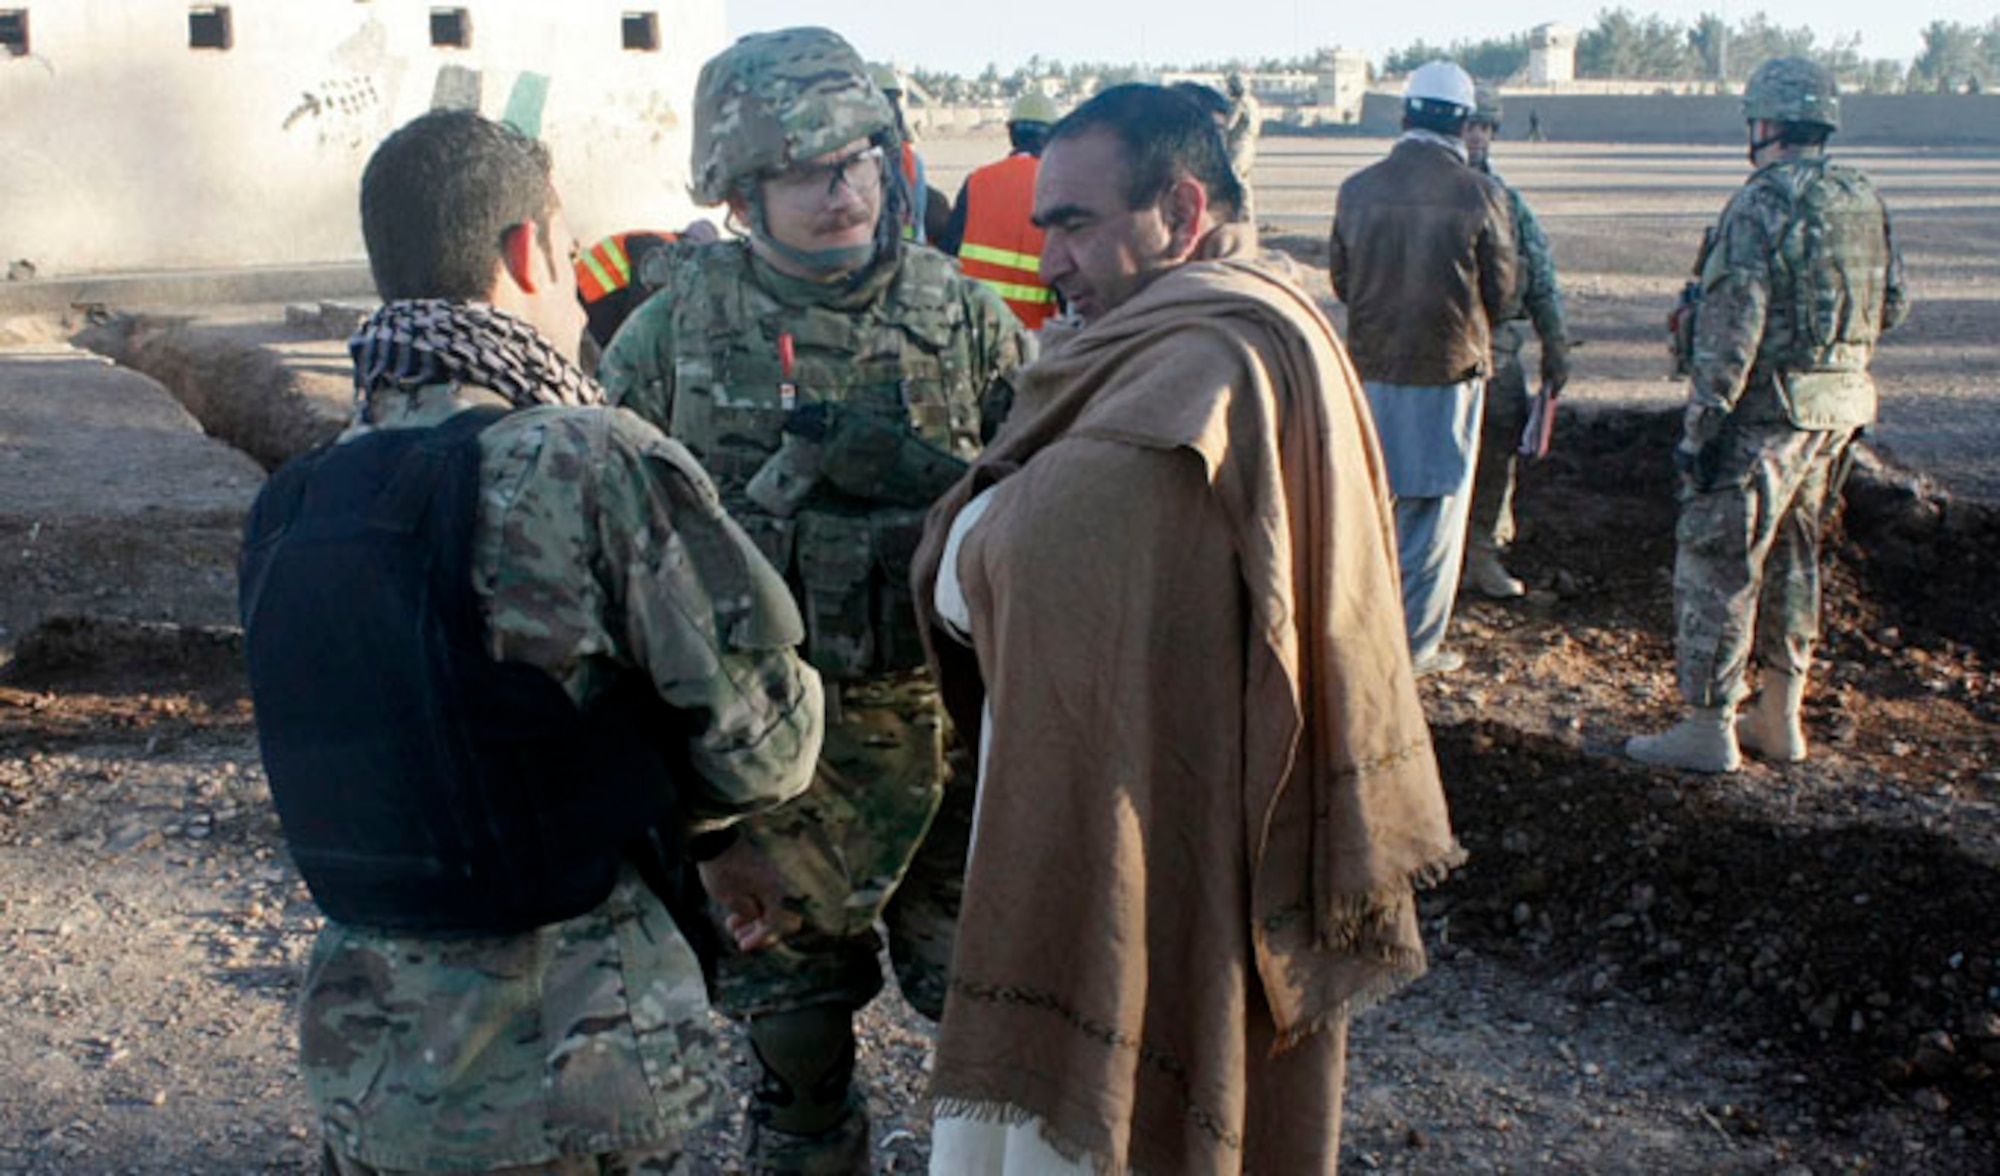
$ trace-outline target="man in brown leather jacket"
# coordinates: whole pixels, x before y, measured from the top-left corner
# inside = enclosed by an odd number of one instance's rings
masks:
[[[1404,135],[1386,159],[1354,175],[1342,185],[1330,242],[1330,273],[1335,292],[1349,307],[1347,338],[1380,434],[1393,493],[1406,625],[1418,675],[1452,671],[1464,664],[1460,654],[1442,648],[1459,581],[1489,359],[1491,324],[1507,318],[1515,280],[1516,254],[1511,217],[1502,186],[1468,166],[1461,130],[1475,106],[1473,80],[1457,66],[1440,60],[1414,70],[1405,89]]]

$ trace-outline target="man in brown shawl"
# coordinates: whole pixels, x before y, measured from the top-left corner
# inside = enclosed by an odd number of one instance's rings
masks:
[[[1048,232],[1041,271],[1083,323],[1049,326],[1043,359],[1016,375],[1014,416],[965,479],[933,510],[915,576],[934,663],[957,721],[982,747],[979,811],[936,1066],[933,1172],[1314,1173],[1336,1167],[1348,1015],[1424,970],[1413,893],[1463,858],[1451,832],[1403,632],[1394,538],[1382,461],[1356,376],[1328,322],[1288,274],[1259,258],[1219,133],[1197,104],[1158,86],[1124,86],[1094,97],[1053,130],[1036,188],[1035,220]]]

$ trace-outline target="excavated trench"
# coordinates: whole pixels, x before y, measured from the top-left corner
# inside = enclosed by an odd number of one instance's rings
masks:
[[[1834,1134],[1859,1118],[1908,1112],[1907,1131],[1934,1139],[1926,1171],[1993,1172],[2000,1159],[2000,827],[1994,804],[2000,797],[2000,621],[1980,590],[2000,574],[2000,511],[1945,499],[1923,481],[1863,455],[1828,543],[1833,555],[1822,645],[1806,716],[1813,760],[1721,779],[1651,771],[1617,757],[1614,747],[1542,733],[1549,725],[1463,707],[1435,732],[1455,820],[1473,860],[1427,908],[1453,935],[1570,991],[1582,1003],[1618,995],[1650,1002],[1807,1077],[1762,1108],[1730,1108],[1726,1129],[1756,1134],[1770,1115],[1808,1113]],[[1566,508],[1540,511],[1513,554],[1520,566],[1560,566],[1576,590],[1561,605],[1569,633],[1641,631],[1638,660],[1670,665],[1672,510],[1665,457],[1679,429],[1678,413],[1600,414],[1572,422],[1557,457],[1530,472],[1523,495]],[[1655,728],[1674,712],[1656,701],[1628,721]]]

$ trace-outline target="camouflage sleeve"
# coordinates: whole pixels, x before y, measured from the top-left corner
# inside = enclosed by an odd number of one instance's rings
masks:
[[[1902,257],[1893,233],[1892,224],[1885,205],[1883,212],[1883,227],[1889,261],[1884,296],[1883,320],[1880,329],[1885,333],[1898,327],[1907,319],[1910,309],[1910,297],[1906,283]]]
[[[633,662],[649,675],[662,698],[691,720],[687,748],[702,785],[687,796],[692,817],[705,826],[771,807],[802,791],[810,779],[822,735],[822,697],[819,676],[793,653],[804,627],[785,582],[722,509],[712,483],[684,447],[627,412],[610,412],[603,452],[593,471],[602,576],[607,588],[607,629]]]
[[[1519,258],[1513,230],[1513,218],[1505,196],[1505,186],[1488,178],[1486,182],[1487,219],[1475,243],[1475,257],[1478,268],[1479,293],[1489,324],[1497,325],[1514,316]]]
[[[1747,384],[1766,328],[1772,289],[1771,260],[1787,214],[1780,198],[1766,186],[1753,185],[1740,192],[1723,212],[1701,276],[1701,310],[1696,319],[1689,407],[1711,414],[1733,411]]]
[[[673,384],[672,291],[663,288],[643,302],[620,327],[600,358],[597,376],[612,404],[627,408],[663,432],[668,429],[672,410]]]
[[[1519,262],[1520,301],[1544,347],[1567,344],[1565,313],[1550,242],[1529,204],[1518,191],[1510,187],[1508,191],[1512,208]]]
[[[973,328],[975,361],[979,366],[975,376],[975,386],[980,392],[981,438],[991,440],[1012,403],[1012,389],[1004,382],[1012,373],[1033,358],[1033,339],[1006,303],[985,284],[967,280],[966,309]]]
[[[1329,256],[1328,267],[1331,286],[1337,299],[1344,303],[1346,299],[1345,279],[1347,275],[1347,260],[1345,244],[1341,232],[1337,209],[1329,237]]]

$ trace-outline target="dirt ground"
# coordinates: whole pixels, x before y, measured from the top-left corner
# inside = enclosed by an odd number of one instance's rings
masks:
[[[1825,638],[1808,705],[1809,763],[1715,779],[1637,768],[1615,754],[1626,733],[1664,724],[1675,711],[1670,640],[1672,529],[1666,458],[1676,425],[1657,327],[1698,234],[1744,169],[1709,150],[1502,147],[1524,157],[1510,172],[1547,216],[1584,351],[1554,457],[1527,470],[1514,568],[1535,587],[1526,601],[1465,600],[1456,631],[1469,668],[1425,687],[1455,819],[1473,860],[1424,905],[1433,974],[1355,1025],[1345,1169],[1416,1173],[1992,1173],[2000,1155],[2000,616],[1986,603],[2000,565],[2000,473],[1989,412],[2000,328],[2000,159],[1906,153],[1865,158],[1889,190],[1919,296],[1918,316],[1884,349],[1884,438],[1897,457],[1955,492],[1879,463],[1859,470],[1835,535]],[[0,1173],[311,1171],[316,1147],[295,1072],[291,1008],[317,916],[282,851],[265,793],[232,632],[97,619],[42,624],[0,672],[0,1033]],[[1319,243],[1339,175],[1380,155],[1382,141],[1267,140],[1258,175],[1270,234],[1325,292]],[[891,996],[864,1013],[863,1059],[884,1171],[923,1169],[926,1026]],[[735,1113],[699,1139],[702,1171],[727,1172],[742,1123]],[[946,182],[993,144],[941,140],[932,165]],[[88,582],[93,555],[86,543],[50,573]]]

